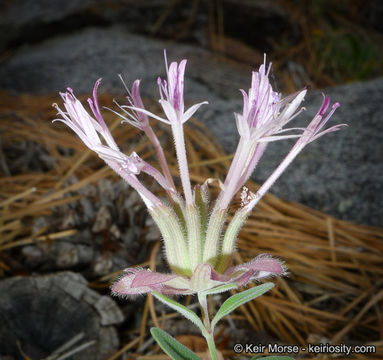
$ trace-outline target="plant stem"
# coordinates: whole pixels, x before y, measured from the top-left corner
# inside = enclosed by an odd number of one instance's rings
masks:
[[[215,344],[214,339],[213,333],[210,333],[205,335],[205,338],[207,342],[211,358],[211,360],[218,360],[218,357]]]
[[[207,304],[206,294],[200,293],[198,293],[198,299],[200,303],[202,312],[202,316],[206,331],[203,332],[203,336],[204,336],[207,342],[210,354],[211,360],[218,360],[218,357],[214,340],[214,335],[212,327],[211,329],[210,321]]]

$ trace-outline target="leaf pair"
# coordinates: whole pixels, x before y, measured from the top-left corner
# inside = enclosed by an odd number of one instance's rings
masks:
[[[222,305],[213,319],[211,326],[213,332],[214,326],[225,316],[233,311],[241,305],[263,294],[272,288],[275,285],[272,283],[266,283],[236,294],[227,299]],[[158,328],[152,328],[151,333],[153,337],[164,351],[167,354],[174,360],[199,360],[198,356],[164,331]],[[193,311],[162,294],[153,291],[153,295],[159,300],[173,309],[177,311],[194,324],[200,329],[204,337],[208,337],[207,331],[204,325],[198,316]],[[225,289],[215,289],[216,291],[209,291],[208,294],[228,290],[229,286],[224,284]],[[277,360],[277,358],[269,357],[269,360]],[[285,360],[290,358],[282,358],[279,360]]]
[[[153,328],[150,330],[153,337],[164,351],[168,355],[174,360],[201,360],[198,356],[163,330],[158,328]],[[259,356],[254,356],[249,360],[294,360],[293,358],[286,356],[265,356],[267,357]]]

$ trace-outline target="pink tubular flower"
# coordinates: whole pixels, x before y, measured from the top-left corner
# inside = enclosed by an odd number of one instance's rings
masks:
[[[206,101],[193,105],[185,113],[184,108],[184,76],[186,64],[186,60],[182,60],[179,65],[173,61],[168,68],[166,52],[164,52],[167,76],[167,81],[158,78],[158,83],[160,95],[160,102],[167,119],[162,118],[144,109],[140,106],[127,106],[133,111],[140,112],[165,123],[171,125],[174,139],[175,146],[181,180],[187,205],[191,205],[193,201],[185,146],[183,124],[192,117],[194,113],[198,110],[200,106],[207,103]]]
[[[173,274],[163,274],[144,269],[130,268],[126,269],[123,274],[111,287],[113,294],[120,296],[129,296],[147,293],[155,291],[165,294],[176,295],[185,295],[199,293],[208,290],[214,292],[215,288],[219,293],[219,287],[226,285],[233,284],[237,287],[244,286],[251,281],[258,280],[271,276],[278,275],[284,275],[286,271],[282,262],[266,254],[261,254],[249,262],[227,269],[225,273],[221,274],[217,273],[210,264],[201,264],[197,266],[190,278],[185,277]]]
[[[234,114],[238,131],[240,136],[240,140],[230,168],[225,180],[224,186],[225,190],[221,192],[218,201],[217,206],[222,209],[226,209],[235,194],[247,181],[256,167],[266,148],[268,142],[298,137],[301,135],[285,133],[296,130],[304,130],[301,128],[292,128],[284,129],[283,127],[300,113],[302,110],[297,111],[306,94],[307,90],[303,89],[294,94],[282,99],[280,94],[274,91],[270,83],[268,78],[271,67],[271,63],[266,72],[266,58],[263,65],[261,65],[258,72],[253,72],[252,77],[251,86],[247,94],[244,90],[240,90],[243,96],[243,109],[241,114],[237,113]]]
[[[162,170],[165,178],[171,186],[173,191],[176,188],[168,166],[163,149],[155,133],[150,125],[148,117],[146,113],[141,111],[145,109],[139,90],[140,80],[135,80],[132,86],[131,92],[126,85],[121,75],[119,76],[128,94],[127,98],[128,102],[128,105],[120,105],[115,101],[117,105],[126,115],[122,115],[112,109],[108,109],[125,120],[123,121],[143,131],[146,135],[154,147]],[[140,109],[140,111],[133,110],[133,108]],[[131,110],[129,112],[125,109]],[[169,192],[168,190],[168,194],[171,195]]]
[[[54,105],[61,117],[54,120],[62,122],[72,129],[80,138],[88,148],[94,151],[117,173],[133,187],[137,190],[149,208],[161,204],[160,200],[148,190],[137,180],[136,175],[144,172],[156,179],[158,183],[168,191],[176,191],[165,177],[156,169],[144,161],[134,151],[129,157],[120,151],[104,121],[99,109],[97,97],[97,89],[102,79],[98,79],[95,84],[93,94],[93,99],[88,99],[89,105],[96,120],[87,112],[81,103],[75,96],[72,89],[68,88],[68,91],[60,94],[64,102],[65,111],[61,110],[55,103]],[[100,136],[102,137],[106,144],[102,142]]]
[[[150,127],[148,118],[147,114],[143,113],[142,110],[145,110],[139,90],[140,80],[135,80],[132,86],[132,91],[127,87],[121,75],[119,76],[128,94],[127,98],[128,102],[128,105],[120,105],[115,101],[114,101],[117,106],[123,111],[125,115],[118,113],[112,109],[107,109],[111,111],[122,118],[123,118],[123,122],[129,123],[131,125],[143,131]],[[130,110],[132,108],[142,109],[140,111]],[[130,111],[125,110],[129,109]]]
[[[166,119],[160,117],[144,109],[144,107],[135,102],[130,106],[128,108],[139,113],[142,113],[170,125],[177,123],[183,124],[192,117],[197,110],[204,104],[208,104],[207,100],[194,105],[185,112],[184,109],[184,77],[186,64],[187,60],[182,60],[178,66],[178,62],[172,62],[168,68],[166,53],[165,51],[165,62],[166,66],[167,80],[164,80],[159,77],[157,81],[159,87],[160,97],[159,101],[163,109],[166,116]]]
[[[94,100],[88,99],[92,111],[97,121],[89,115],[79,100],[75,96],[72,89],[68,88],[66,93],[59,93],[64,101],[64,105],[66,112],[62,111],[55,103],[54,106],[62,117],[53,121],[58,121],[62,122],[72,129],[92,151],[95,146],[102,145],[99,135],[101,135],[107,143],[108,147],[116,151],[119,151],[118,147],[112,137],[99,111],[96,94],[98,86],[101,80],[100,78],[96,83],[94,89]]]
[[[230,168],[225,180],[224,188],[219,197],[217,205],[220,209],[226,209],[233,197],[246,182],[254,171],[269,142],[293,138],[300,138],[305,131],[305,128],[284,128],[290,121],[300,114],[303,108],[297,111],[306,94],[307,90],[303,89],[287,97],[282,99],[280,94],[274,91],[270,83],[268,78],[271,67],[271,63],[266,72],[266,58],[263,65],[261,65],[258,72],[253,72],[252,75],[251,87],[247,93],[243,90],[241,90],[243,97],[243,110],[241,114],[235,113],[236,124],[240,136],[240,140]],[[290,133],[293,131],[298,131],[301,133]]]
[[[163,108],[168,120],[161,120],[169,124],[176,122],[184,123],[191,118],[201,105],[209,103],[206,101],[191,106],[185,113],[184,108],[184,74],[187,60],[182,60],[179,65],[175,62],[172,62],[168,68],[166,53],[165,51],[165,60],[167,75],[167,81],[163,80],[159,77],[157,81],[159,88],[161,98],[159,101]]]
[[[264,195],[295,158],[303,149],[307,145],[322,136],[328,133],[337,131],[347,125],[343,124],[337,124],[325,130],[321,131],[333,114],[336,109],[340,107],[340,103],[334,103],[329,113],[325,117],[325,115],[330,103],[330,98],[326,95],[323,94],[324,99],[321,107],[315,116],[299,138],[289,153],[266,181],[259,189],[257,193],[252,195],[252,200],[245,206],[250,212],[258,202]]]
[[[325,113],[329,107],[330,101],[328,96],[323,95],[324,99],[322,106],[298,140],[289,153],[255,194],[250,192],[245,186],[241,195],[242,206],[237,212],[229,225],[224,238],[221,251],[221,255],[218,262],[217,267],[219,271],[227,268],[230,263],[230,257],[234,250],[236,237],[240,229],[244,223],[247,217],[259,201],[265,194],[307,144],[328,133],[340,130],[346,124],[339,124],[322,131],[319,131],[323,128],[340,104],[336,102],[332,107],[331,111],[325,117]],[[235,234],[235,236],[227,236],[227,234]]]
[[[297,109],[306,95],[307,90],[303,89],[294,94],[282,99],[280,94],[273,90],[268,78],[271,67],[271,62],[266,73],[266,59],[265,63],[261,65],[258,72],[253,72],[251,85],[248,94],[243,90],[240,90],[243,96],[243,109],[242,114],[235,114],[235,117],[238,131],[241,137],[245,139],[250,139],[253,141],[272,141],[269,136],[282,133],[286,131],[295,130],[294,128],[281,131],[284,126],[300,113],[300,111],[296,112]],[[283,135],[279,138],[288,138],[293,137],[290,135]],[[296,137],[300,135],[292,135]]]
[[[294,128],[284,129],[283,127],[301,112],[298,108],[306,93],[306,88],[281,100],[281,96],[274,92],[269,82],[268,77],[270,69],[266,72],[264,63],[257,73],[253,71],[251,87],[247,95],[242,89],[244,101],[242,114],[235,114],[240,140],[222,189],[211,215],[206,239],[203,258],[204,262],[209,262],[217,266],[218,271],[225,271],[230,264],[230,256],[235,248],[236,237],[251,210],[304,147],[324,134],[339,130],[344,124],[336,125],[326,130],[320,132],[335,111],[340,105],[336,102],[327,116],[324,115],[329,106],[330,100],[328,96],[324,96],[324,101],[319,111],[306,128]],[[234,196],[250,177],[266,148],[268,142],[281,140],[289,138],[298,138],[297,143],[283,161],[255,194],[244,194],[247,205],[238,211],[229,225],[221,245],[221,253],[218,260],[215,256],[217,247],[219,247],[220,239],[213,233],[208,231],[215,228],[212,222],[218,218],[222,217]],[[287,131],[300,130],[301,134],[283,134]]]

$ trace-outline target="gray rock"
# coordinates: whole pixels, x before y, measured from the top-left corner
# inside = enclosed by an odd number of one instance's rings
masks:
[[[0,323],[7,326],[0,326],[0,357],[9,356],[20,358],[20,348],[32,358],[39,359],[45,358],[77,336],[82,334],[82,338],[67,348],[61,355],[91,341],[91,345],[71,356],[70,359],[98,359],[105,358],[118,348],[119,342],[116,330],[114,326],[124,320],[124,316],[114,301],[110,297],[100,295],[96,292],[88,288],[86,281],[81,275],[69,272],[65,272],[48,276],[24,277],[13,277],[0,282]]]
[[[62,91],[69,86],[79,93],[89,93],[98,78],[103,77],[103,85],[101,91],[108,91],[119,94],[123,93],[123,87],[116,74],[122,74],[128,84],[138,78],[142,80],[142,96],[158,97],[158,90],[156,84],[157,77],[165,73],[163,50],[167,48],[169,60],[187,57],[189,64],[187,71],[188,80],[187,85],[187,97],[191,102],[203,99],[214,100],[218,94],[221,98],[230,98],[234,95],[238,95],[238,86],[248,86],[248,76],[250,68],[244,70],[243,65],[229,65],[226,61],[213,56],[205,50],[187,45],[166,43],[162,41],[131,34],[123,26],[117,26],[107,29],[93,28],[80,31],[72,35],[53,38],[35,46],[29,45],[22,48],[2,64],[0,71],[0,87],[15,93],[31,92],[39,94]]]
[[[0,10],[0,51],[8,46],[29,41],[35,41],[46,36],[54,30],[57,34],[66,24],[73,27],[75,23],[80,21],[81,17],[84,17],[86,10],[90,10],[90,5],[96,1],[100,4],[101,0],[86,0],[82,1],[70,0],[63,2],[47,0],[17,0],[13,1],[4,1]],[[70,30],[66,26],[64,30]]]
[[[165,74],[162,51],[167,48],[169,60],[185,58],[189,60],[187,69],[186,98],[190,103],[207,99],[210,104],[199,111],[196,117],[203,120],[229,153],[234,151],[238,137],[232,112],[241,110],[241,97],[237,89],[250,87],[250,70],[245,66],[223,60],[202,49],[188,45],[172,44],[128,33],[123,27],[116,26],[107,29],[91,28],[70,35],[53,38],[40,44],[22,48],[3,63],[0,69],[0,86],[9,91],[43,93],[62,90],[69,85],[79,93],[90,93],[95,80],[101,76],[105,79],[101,90],[122,94],[123,89],[116,75],[121,72],[128,83],[141,77],[143,96],[157,99],[156,76]],[[331,120],[332,124],[343,122],[349,124],[348,128],[324,137],[308,146],[273,187],[271,192],[286,199],[299,202],[341,218],[367,224],[382,225],[383,204],[382,183],[383,166],[380,160],[382,152],[382,108],[383,78],[364,83],[356,83],[326,90],[333,100],[342,104]],[[270,144],[254,175],[255,181],[262,182],[267,178],[292,145],[291,141]],[[312,92],[305,101],[306,112],[299,117],[296,124],[307,124],[320,106],[321,96],[319,92]]]
[[[62,3],[56,1],[44,0],[40,0],[36,1],[32,0],[17,0],[15,1],[8,2],[1,8],[2,21],[1,19],[0,24],[9,26],[13,25],[16,28],[21,28],[24,26],[38,26],[44,24],[51,23],[69,16],[75,13],[80,13],[89,8],[92,3],[97,6],[102,2],[99,0],[86,0],[79,2],[75,0],[69,0]]]
[[[49,37],[94,25],[101,26],[109,26],[113,24],[122,24],[131,32],[148,35],[156,35],[164,38],[179,39],[186,38],[207,47],[211,36],[207,30],[211,23],[211,5],[208,1],[192,2],[160,0],[85,0],[81,1],[69,0],[64,2],[57,0],[14,0],[4,2],[0,8],[0,50],[9,46],[14,47],[27,42],[37,42]],[[231,21],[225,21],[225,41],[228,45],[230,36],[238,35],[239,29],[249,43],[256,44],[262,48],[267,48],[275,39],[279,38],[281,32],[287,26],[289,14],[282,5],[276,2],[266,2],[262,0],[222,0],[219,5],[224,18]],[[259,28],[263,28],[261,32],[255,30],[254,23]]]

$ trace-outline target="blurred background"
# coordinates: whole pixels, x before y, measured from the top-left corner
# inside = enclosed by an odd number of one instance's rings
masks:
[[[220,55],[229,61],[235,61],[254,68],[263,60],[263,54],[267,53],[274,64],[274,70],[278,75],[278,86],[285,92],[290,92],[305,85],[321,88],[373,78],[382,74],[382,30],[383,5],[377,0],[342,0],[338,1],[324,0],[313,1],[295,0],[260,1],[256,0],[190,0],[144,0],[138,1],[118,0],[48,1],[3,0],[1,7],[1,28],[0,45],[2,61],[10,57],[18,49],[60,36],[73,34],[81,30],[93,27],[107,29],[118,24],[126,31],[154,39],[193,45],[213,52]]]
[[[130,301],[111,299],[108,287],[124,267],[137,265],[167,271],[160,249],[160,235],[137,196],[122,182],[63,125],[51,122],[57,115],[51,103],[62,103],[58,93],[70,86],[84,103],[98,78],[103,78],[99,91],[101,105],[112,107],[114,98],[123,103],[126,95],[117,74],[121,74],[129,87],[135,79],[140,78],[145,105],[154,112],[159,111],[156,78],[165,74],[163,52],[166,48],[169,62],[187,58],[185,101],[189,105],[206,99],[210,103],[198,111],[186,128],[187,146],[193,181],[201,183],[207,177],[224,178],[239,139],[232,112],[241,112],[242,99],[238,89],[249,89],[252,69],[256,71],[265,58],[273,64],[270,79],[274,89],[286,95],[308,85],[311,89],[304,103],[306,110],[297,120],[296,126],[304,126],[315,114],[321,104],[323,91],[342,104],[331,119],[332,124],[347,123],[347,128],[324,137],[307,147],[265,197],[241,234],[235,262],[245,261],[264,251],[285,259],[290,272],[289,278],[276,280],[276,290],[240,310],[217,330],[217,344],[225,359],[234,358],[232,348],[235,342],[304,344],[337,343],[376,345],[377,353],[355,357],[378,359],[383,353],[382,286],[383,240],[383,161],[383,2],[378,0],[300,0],[65,0],[1,0],[0,8],[0,360],[68,357],[72,359],[163,359],[147,332],[152,325],[162,326],[197,352],[205,351],[204,343],[193,328],[157,303],[155,310],[151,296]],[[128,153],[135,150],[145,159],[152,159],[153,149],[138,131],[121,124],[114,114],[105,109],[104,116],[122,150]],[[248,187],[253,190],[268,177],[292,146],[291,140],[270,145]],[[168,128],[153,122],[164,146],[174,177],[178,172]],[[214,310],[223,298],[215,298],[211,305]],[[193,307],[196,300],[190,297],[184,301]],[[67,353],[77,349],[75,356]]]

